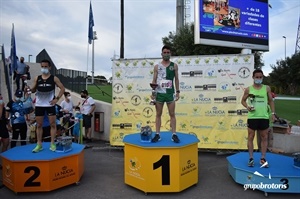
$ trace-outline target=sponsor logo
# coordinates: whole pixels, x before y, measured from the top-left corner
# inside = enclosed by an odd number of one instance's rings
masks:
[[[144,79],[144,76],[140,75],[125,75],[125,78],[130,79]]]
[[[243,129],[247,128],[247,122],[244,122],[244,120],[240,119],[236,122],[237,123],[231,124],[231,129]]]
[[[224,110],[220,110],[216,107],[212,107],[212,109],[210,110],[205,111],[205,116],[225,116],[225,111]]]
[[[215,84],[205,84],[203,85],[195,85],[194,88],[195,91],[216,91],[217,85]]]
[[[205,72],[204,77],[207,78],[217,78],[217,73],[215,72],[218,72],[214,69],[207,69]]]
[[[154,111],[153,110],[151,107],[145,107],[142,112],[144,117],[148,118],[152,117]]]
[[[54,178],[51,180],[54,181],[60,180],[74,175],[75,175],[75,173],[72,168],[67,168],[69,167],[65,166],[61,168],[61,171],[57,172],[54,173]]]
[[[203,71],[201,70],[194,70],[196,71],[191,71],[181,72],[181,77],[202,77],[203,75]]]
[[[113,92],[118,94],[122,92],[123,90],[123,85],[119,83],[116,83],[113,87]]]
[[[125,135],[123,132],[118,133],[120,134],[114,134],[112,137],[112,141],[117,142],[122,142]]]
[[[239,77],[244,79],[249,77],[251,73],[250,74],[250,69],[247,67],[241,67],[238,71],[238,73]]]
[[[181,173],[180,175],[182,176],[192,172],[196,170],[197,168],[197,167],[196,163],[195,163],[190,160],[188,160],[186,164],[181,168]]]
[[[196,98],[193,98],[191,102],[193,104],[209,104],[211,103],[211,99],[212,98],[206,97],[202,94],[198,94],[200,95]]]
[[[231,87],[229,83],[227,82],[223,82],[219,84],[219,88],[218,91],[223,92],[227,92],[231,91]]]
[[[186,85],[185,82],[180,82],[179,87],[180,85],[180,90],[183,91],[192,91],[192,86],[190,85]]]
[[[234,82],[233,84],[232,82],[232,88],[233,86],[235,90],[242,90],[243,91],[245,87],[245,84],[243,83],[238,83]]]
[[[131,101],[132,105],[137,106],[141,103],[142,100],[140,96],[138,95],[134,95],[131,97]]]
[[[120,123],[118,124],[112,124],[112,128],[125,129],[131,129],[132,127],[132,123]]]
[[[246,109],[239,109],[237,110],[228,110],[228,116],[245,115],[249,114],[248,113],[248,110]]]
[[[237,101],[237,97],[235,96],[226,96],[224,97],[214,98],[214,103],[236,103]]]

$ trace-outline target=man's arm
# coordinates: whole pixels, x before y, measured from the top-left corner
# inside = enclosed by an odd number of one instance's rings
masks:
[[[157,84],[158,68],[158,65],[155,65],[154,68],[153,74],[153,78],[152,82],[153,84]]]
[[[33,85],[30,89],[32,93],[35,93],[36,92],[37,84],[37,80],[38,76],[36,76],[33,81]]]
[[[272,115],[272,119],[274,123],[275,117],[275,107],[274,102],[272,97],[272,93],[270,88],[271,87],[267,86],[267,93],[268,99],[268,103],[271,109]]]
[[[89,113],[91,115],[92,115],[96,108],[96,105],[94,104],[91,105],[92,107]]]
[[[178,66],[175,62],[174,66],[175,72],[175,87],[176,91],[179,91],[179,81],[178,70]]]
[[[59,77],[58,79],[55,75],[54,77],[54,81],[56,85],[60,88],[60,91],[57,97],[60,98],[61,98],[65,91],[65,88],[59,79]]]
[[[249,110],[247,111],[251,111],[251,107],[248,106],[247,101],[246,101],[249,95],[249,88],[250,87],[246,88],[243,95],[241,100],[241,104],[246,108]]]

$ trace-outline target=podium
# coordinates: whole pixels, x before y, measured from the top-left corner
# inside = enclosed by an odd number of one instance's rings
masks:
[[[123,140],[124,144],[124,169],[125,183],[146,193],[155,192],[179,192],[189,187],[198,183],[198,148],[197,144],[199,141],[196,136],[182,133],[177,133],[181,143],[175,143],[171,141],[172,132],[160,132],[161,142],[153,143],[140,142],[140,133],[125,136]]]
[[[2,160],[2,164],[3,184],[16,193],[21,192],[42,192],[54,190],[74,183],[78,183],[84,171],[84,145],[73,143],[72,146],[73,150],[66,153],[57,153],[49,150],[50,144],[49,142],[43,142],[43,150],[38,153],[32,153],[32,150],[35,146],[35,144],[15,147],[1,154]]]
[[[249,155],[247,152],[241,152],[227,157],[228,163],[228,171],[231,176],[236,183],[243,185],[245,190],[259,190],[264,192],[267,197],[267,193],[300,193],[300,168],[296,168],[294,165],[294,158],[286,156],[277,154],[269,153],[266,154],[266,158],[269,163],[269,168],[261,168],[259,162],[261,153],[256,152],[253,154],[255,162],[254,167],[249,167],[247,166]]]

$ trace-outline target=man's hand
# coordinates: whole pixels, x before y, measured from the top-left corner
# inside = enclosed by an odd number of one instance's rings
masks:
[[[178,101],[180,96],[179,92],[178,94],[177,92],[176,95],[175,101]]]

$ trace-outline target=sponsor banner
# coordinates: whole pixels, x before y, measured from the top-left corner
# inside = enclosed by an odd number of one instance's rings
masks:
[[[202,56],[172,57],[171,61],[175,62],[178,66],[179,83],[180,91],[180,98],[176,103],[177,132],[195,134],[199,139],[198,148],[222,149],[247,149],[247,111],[241,104],[241,98],[246,87],[253,83],[252,72],[254,69],[254,55],[215,55],[213,56]],[[123,138],[125,135],[139,132],[141,127],[148,125],[155,131],[155,106],[149,104],[152,90],[150,83],[152,82],[154,66],[161,61],[161,58],[157,59],[151,59],[113,60],[113,92],[110,141],[111,145],[123,145]],[[163,111],[161,131],[166,131],[170,130],[170,120],[166,104]]]

